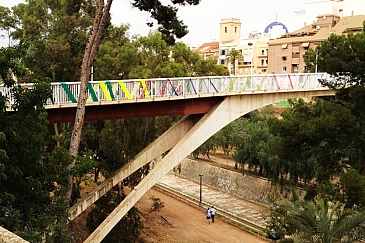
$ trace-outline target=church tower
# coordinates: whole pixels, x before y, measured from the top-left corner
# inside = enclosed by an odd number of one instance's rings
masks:
[[[236,18],[228,18],[226,19],[222,19],[220,23],[220,42],[222,42],[238,40],[240,39],[241,31],[241,26],[240,19]]]

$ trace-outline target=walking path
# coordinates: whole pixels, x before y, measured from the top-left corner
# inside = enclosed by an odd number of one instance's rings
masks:
[[[248,201],[236,196],[226,193],[220,191],[216,189],[209,186],[202,185],[202,204],[211,206],[214,205],[218,211],[221,210],[263,228],[265,227],[265,215],[268,215],[269,209],[261,205]],[[170,188],[184,194],[194,198],[198,200],[200,199],[200,184],[194,181],[169,173],[163,177],[159,184],[165,187]]]

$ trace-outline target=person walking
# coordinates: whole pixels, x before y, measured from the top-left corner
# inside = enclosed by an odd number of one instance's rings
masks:
[[[212,206],[210,210],[211,212],[211,218],[213,224],[215,221],[214,222],[216,210],[214,206]]]
[[[211,211],[209,207],[208,207],[206,211],[206,218],[209,224],[210,224],[211,216]]]

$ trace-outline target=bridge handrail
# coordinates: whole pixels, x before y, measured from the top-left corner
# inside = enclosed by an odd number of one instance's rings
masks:
[[[326,73],[292,73],[288,74],[266,74],[248,75],[226,76],[189,77],[167,78],[159,78],[141,79],[90,81],[88,83],[88,103],[96,103],[127,100],[134,101],[142,99],[150,99],[178,97],[192,97],[197,96],[236,93],[263,91],[298,90],[318,89],[322,88],[318,80],[330,78],[330,75]],[[80,82],[51,82],[52,95],[46,105],[62,105],[76,103],[80,92]],[[11,95],[11,88],[7,88],[1,85],[0,92],[8,97],[10,105],[14,103],[14,99]],[[21,87],[32,88],[34,84],[30,83],[20,84]]]

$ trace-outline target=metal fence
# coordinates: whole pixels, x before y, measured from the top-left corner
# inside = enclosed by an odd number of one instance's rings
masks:
[[[88,103],[97,102],[119,101],[126,100],[151,99],[177,97],[190,97],[202,95],[212,95],[222,94],[222,95],[246,92],[265,91],[296,90],[309,90],[322,88],[318,80],[331,77],[325,73],[297,73],[295,74],[278,74],[256,75],[224,76],[196,77],[168,78],[139,79],[127,80],[115,80],[93,81],[88,82]],[[77,103],[80,90],[80,82],[55,82],[51,83],[52,95],[48,101],[48,105],[57,105]],[[8,96],[11,105],[14,101],[11,95],[11,89],[1,86],[0,91],[2,94]],[[27,84],[21,84],[19,85],[31,89],[33,86],[32,82]]]

